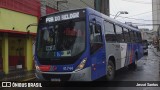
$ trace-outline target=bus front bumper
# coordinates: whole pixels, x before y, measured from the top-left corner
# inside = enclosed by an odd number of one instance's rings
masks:
[[[35,76],[39,79],[41,80],[54,81],[91,81],[91,68],[89,67],[78,71],[68,72],[43,72],[36,70]]]

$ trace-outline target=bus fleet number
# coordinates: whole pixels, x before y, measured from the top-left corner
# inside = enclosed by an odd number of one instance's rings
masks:
[[[62,70],[67,71],[72,71],[73,69],[73,67],[66,67],[68,66],[62,68],[64,69]]]

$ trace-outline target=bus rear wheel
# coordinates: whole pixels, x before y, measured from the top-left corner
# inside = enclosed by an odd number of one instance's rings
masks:
[[[107,72],[106,79],[109,81],[113,80],[115,75],[115,66],[111,60],[109,60],[107,67]]]

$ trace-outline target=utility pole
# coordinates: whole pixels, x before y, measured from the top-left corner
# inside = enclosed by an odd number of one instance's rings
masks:
[[[101,4],[102,8],[102,13],[103,13],[109,16],[110,14],[109,1],[110,0],[102,0],[102,4],[101,2],[102,6]]]
[[[95,10],[96,10],[104,14],[109,16],[110,15],[110,11],[109,0],[95,0]]]
[[[41,4],[41,16],[45,16],[46,14],[46,0],[40,0]]]

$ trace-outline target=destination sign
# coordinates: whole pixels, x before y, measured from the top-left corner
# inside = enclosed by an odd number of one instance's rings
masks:
[[[48,23],[61,21],[66,20],[72,19],[79,18],[84,16],[85,10],[82,11],[84,12],[78,11],[70,12],[57,14],[56,16],[56,14],[51,16],[46,17],[46,18],[45,22]]]

